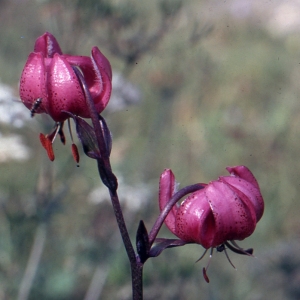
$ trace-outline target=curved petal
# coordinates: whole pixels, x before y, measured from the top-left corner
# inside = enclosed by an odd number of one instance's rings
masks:
[[[249,208],[249,209],[253,210],[255,221],[257,223],[261,217],[263,212],[263,208],[261,205],[261,201],[262,197],[259,191],[250,183],[249,182],[238,177],[232,176],[223,176],[225,177],[220,177],[220,180],[229,184],[235,191]]]
[[[250,183],[239,178],[237,178],[228,176],[226,177],[220,177],[219,180],[220,181],[228,185],[228,187],[234,191],[238,196],[240,199],[249,210],[250,214],[251,214],[252,222],[256,224],[257,222],[257,217],[255,204],[256,202],[256,198],[254,194],[250,192],[247,188],[248,186],[252,186]]]
[[[81,70],[83,74],[90,93],[92,97],[95,104],[95,107],[98,113],[101,113],[107,105],[109,101],[111,93],[112,87],[111,81],[112,79],[112,72],[110,64],[106,57],[103,55],[97,47],[93,47],[92,52],[91,58],[84,56],[79,56],[63,55],[66,59],[71,65],[78,66]]]
[[[37,113],[41,113],[45,112],[44,106],[47,101],[46,82],[46,74],[45,69],[44,58],[41,53],[31,53],[28,58],[24,68],[21,76],[19,92],[20,92],[20,97],[25,106],[29,109],[31,109],[38,98],[42,98],[41,103],[35,112]]]
[[[162,173],[160,177],[159,188],[159,203],[160,211],[162,211],[171,198],[175,192],[176,183],[175,181],[175,177],[173,173],[170,169],[165,169],[163,173]],[[178,208],[174,205],[172,209],[169,213],[164,222],[169,229],[174,235],[175,233],[175,217],[177,209]]]
[[[205,188],[205,195],[207,200],[210,205],[215,220],[216,232],[212,246],[214,247],[223,243],[227,240],[242,240],[252,234],[256,225],[251,216],[251,211],[244,203],[236,192],[226,183],[219,181],[213,181]]]
[[[91,92],[96,94],[94,96],[94,101],[96,108],[99,113],[106,107],[109,101],[111,95],[112,87],[112,72],[110,64],[106,57],[103,55],[97,47],[92,47],[92,61],[94,69],[96,75],[95,82],[96,84],[91,88]]]
[[[112,71],[111,66],[109,61],[102,53],[99,49],[98,47],[94,46],[92,49],[92,57],[97,66],[97,69],[101,69],[100,70],[101,73],[102,71],[106,73],[110,81],[112,80]]]
[[[87,85],[91,93],[91,87],[96,84],[95,79],[96,81],[95,71],[94,73],[93,64],[91,58],[87,56],[82,56],[66,55],[62,55],[68,62],[69,63],[73,66],[79,67],[83,74]]]
[[[256,179],[252,173],[247,167],[243,166],[238,166],[234,167],[229,167],[225,168],[230,172],[231,175],[236,177],[241,178],[252,184],[253,187],[249,186],[246,188],[250,191],[249,192],[256,196],[256,201],[253,202],[254,206],[255,204],[257,222],[260,220],[263,214],[264,210],[264,203],[263,198],[260,191],[260,188]]]
[[[216,227],[214,217],[205,196],[205,190],[207,187],[192,194],[186,198],[179,208],[176,215],[176,235],[183,240],[187,242],[193,242],[201,244],[205,248],[211,248],[216,232]]]
[[[94,70],[94,66],[91,58],[86,56],[81,56],[63,55],[64,58],[73,66],[79,67],[82,72],[92,98],[95,104],[100,99],[98,99],[101,94],[103,88],[102,79],[100,80],[99,81]],[[96,110],[97,110],[99,114],[103,109],[99,110],[96,105]]]
[[[241,165],[239,166],[231,167],[227,167],[226,169],[230,174],[243,179],[249,182],[254,185],[258,190],[260,188],[256,179],[252,173],[246,166]]]
[[[48,81],[47,84],[49,93],[48,96],[48,103],[47,112],[55,121],[60,122],[66,120],[69,116],[61,111],[67,111],[72,113],[75,115],[83,117],[88,117],[89,115],[84,95],[81,86],[75,73],[70,65],[65,58],[57,54],[55,54],[50,64],[49,69],[47,73],[48,77]]]
[[[42,36],[38,37],[35,43],[34,50],[34,52],[39,52],[43,53],[44,57],[51,58],[53,57],[55,53],[62,54],[62,52],[58,43],[56,39],[51,33],[47,32],[45,32]]]

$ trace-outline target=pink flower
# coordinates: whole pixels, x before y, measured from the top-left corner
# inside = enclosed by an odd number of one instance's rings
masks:
[[[20,84],[20,96],[22,101],[26,107],[36,113],[44,113],[48,114],[57,122],[62,122],[70,116],[62,111],[67,111],[77,116],[85,118],[89,118],[89,114],[83,90],[79,81],[73,69],[77,67],[81,70],[93,99],[99,114],[107,105],[110,97],[112,86],[111,87],[112,73],[110,63],[97,47],[93,47],[91,57],[79,56],[63,55],[58,42],[52,34],[47,32],[36,40],[33,52],[29,56],[22,73]]]
[[[93,47],[91,53],[91,57],[83,56],[72,56],[63,54],[57,41],[52,34],[47,32],[36,40],[33,52],[29,55],[21,76],[20,85],[20,97],[25,106],[30,110],[33,117],[35,113],[45,113],[51,116],[56,123],[56,127],[54,131],[47,135],[41,134],[40,139],[42,144],[46,150],[50,159],[54,161],[54,156],[52,148],[52,144],[58,132],[64,144],[65,139],[62,129],[63,123],[66,119],[70,118],[70,114],[84,118],[89,118],[90,116],[81,82],[78,78],[74,70],[75,68],[79,69],[83,76],[94,103],[97,112],[101,113],[107,105],[110,98],[112,87],[111,83],[112,79],[112,73],[110,63],[97,47]]]
[[[205,184],[205,187],[189,195],[180,205],[174,206],[166,218],[165,223],[172,233],[184,241],[201,244],[206,249],[215,247],[221,252],[223,248],[217,248],[228,241],[237,240],[242,240],[251,235],[263,214],[264,208],[264,202],[257,181],[249,169],[245,166],[227,167],[231,176],[221,176],[218,180]],[[159,201],[161,211],[175,192],[175,178],[171,170],[168,169],[163,172],[160,179],[160,188]]]

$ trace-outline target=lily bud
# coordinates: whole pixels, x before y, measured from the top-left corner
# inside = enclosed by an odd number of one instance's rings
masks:
[[[197,243],[202,245],[205,249],[217,247],[223,244],[227,241],[244,239],[252,234],[264,211],[264,202],[257,181],[249,169],[245,166],[227,167],[231,176],[222,176],[217,180],[206,184],[204,188],[197,191],[191,194],[179,205],[175,205],[166,218],[165,223],[172,233],[185,242]],[[161,176],[160,183],[160,194],[159,199],[160,211],[164,208],[166,204],[174,193],[175,181],[175,177],[171,170],[165,170]]]

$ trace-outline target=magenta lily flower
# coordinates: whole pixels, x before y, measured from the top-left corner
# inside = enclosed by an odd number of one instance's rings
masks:
[[[249,169],[244,166],[226,167],[231,176],[221,176],[218,180],[205,184],[205,187],[189,195],[180,205],[174,206],[165,220],[165,223],[172,233],[185,242],[191,242],[200,244],[205,248],[217,247],[229,240],[242,240],[251,235],[263,214],[264,208],[264,202],[257,181]],[[162,174],[160,180],[160,192],[159,199],[160,211],[164,208],[166,204],[175,192],[175,177],[171,170],[167,169]]]
[[[184,243],[195,243],[202,245],[206,250],[199,260],[203,257],[209,248],[211,248],[211,256],[215,247],[219,253],[224,251],[230,263],[234,267],[226,251],[226,247],[239,254],[252,255],[254,249],[242,249],[236,244],[235,240],[242,240],[249,236],[254,232],[257,222],[261,219],[264,209],[264,203],[259,186],[254,176],[246,166],[226,167],[231,176],[221,176],[218,180],[205,184],[199,184],[202,188],[192,193],[179,205],[174,206],[165,219],[165,223],[169,230],[179,238],[183,243],[170,243],[170,246],[180,246]],[[171,170],[167,169],[162,174],[160,180],[159,205],[161,212],[168,202],[175,193],[176,184],[174,175]],[[206,273],[210,260],[205,268],[203,268],[203,276],[208,283],[210,281]]]
[[[112,79],[112,70],[109,62],[97,47],[93,47],[91,53],[91,57],[83,56],[72,56],[63,54],[57,41],[52,34],[46,32],[35,41],[34,51],[29,56],[22,73],[20,84],[20,97],[25,106],[30,110],[33,117],[35,113],[45,113],[51,116],[57,125],[54,131],[48,135],[40,137],[42,144],[46,149],[51,160],[54,159],[52,144],[58,132],[63,142],[65,141],[62,129],[63,122],[72,115],[84,118],[90,118],[82,85],[74,70],[76,68],[80,70],[93,100],[97,112],[101,113],[107,105],[110,98],[112,87],[111,83]]]
[[[73,68],[78,67],[83,74],[95,104],[98,113],[102,112],[108,103],[110,97],[112,86],[111,88],[112,73],[110,63],[97,47],[93,47],[91,57],[79,56],[63,55],[58,42],[52,34],[46,32],[35,41],[34,52],[30,54],[23,70],[20,83],[20,96],[22,101],[29,110],[34,109],[34,113],[45,113],[50,115],[54,121],[59,122],[66,120],[70,116],[63,111],[66,111],[84,118],[89,118],[89,113],[87,107],[83,90]]]

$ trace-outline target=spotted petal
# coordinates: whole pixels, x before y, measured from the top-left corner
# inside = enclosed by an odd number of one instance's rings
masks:
[[[20,97],[25,106],[29,109],[33,109],[32,108],[37,99],[41,98],[42,99],[41,103],[36,111],[38,113],[46,112],[44,108],[44,101],[47,97],[46,84],[46,74],[45,69],[44,58],[41,53],[31,53],[29,56],[22,73],[20,83]]]

